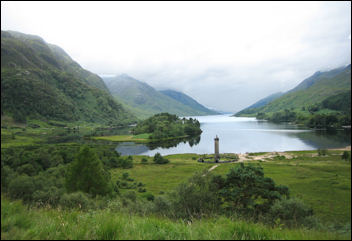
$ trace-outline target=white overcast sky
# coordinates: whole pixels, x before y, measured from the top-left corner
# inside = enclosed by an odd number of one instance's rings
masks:
[[[351,63],[351,1],[335,2],[147,2],[11,2],[1,1],[1,29],[18,31],[41,36],[47,42],[60,46],[76,61],[83,67],[100,75],[125,73],[158,89],[173,89],[182,91],[208,107],[235,112],[274,92],[289,90],[318,70],[326,70]]]

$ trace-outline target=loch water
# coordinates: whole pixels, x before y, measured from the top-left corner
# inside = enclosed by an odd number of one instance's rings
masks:
[[[118,144],[116,151],[124,155],[145,155],[152,156],[158,152],[163,155],[186,153],[209,154],[214,153],[214,139],[217,135],[219,138],[220,153],[235,153],[281,151],[308,150],[314,150],[320,148],[339,148],[351,145],[351,134],[350,129],[344,130],[312,130],[287,123],[282,123],[278,124],[246,117],[233,117],[229,115],[212,115],[210,116],[193,116],[190,118],[197,118],[201,124],[202,134],[198,137],[186,139],[147,144],[139,144],[131,142],[123,142]]]

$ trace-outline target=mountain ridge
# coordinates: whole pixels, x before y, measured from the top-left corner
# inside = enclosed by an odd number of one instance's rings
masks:
[[[281,111],[285,109],[294,109],[298,110],[305,109],[313,105],[316,105],[323,102],[327,98],[343,93],[347,90],[351,90],[351,64],[324,72],[320,71],[316,72],[311,76],[305,79],[292,89],[284,93],[279,97],[269,102],[262,106],[251,108],[248,107],[236,113],[235,116],[252,115],[261,112],[265,113]],[[268,98],[268,97],[261,99],[262,100]]]
[[[171,97],[164,94],[160,91],[155,90],[154,88],[146,83],[136,79],[126,74],[123,74],[112,77],[102,77],[111,94],[117,99],[125,104],[127,109],[129,105],[130,110],[134,110],[142,118],[146,118],[151,116],[151,115],[163,112],[167,112],[181,116],[204,115],[211,113],[201,110],[195,109]],[[185,96],[182,92],[183,98]]]
[[[18,121],[24,121],[28,118],[41,119],[48,119],[68,121],[82,121],[108,123],[121,123],[130,122],[135,119],[134,115],[126,111],[121,104],[116,102],[110,94],[102,79],[97,75],[90,72],[84,69],[76,62],[62,49],[58,46],[46,43],[41,37],[33,35],[29,35],[13,31],[1,31],[1,115],[7,115],[11,116]]]

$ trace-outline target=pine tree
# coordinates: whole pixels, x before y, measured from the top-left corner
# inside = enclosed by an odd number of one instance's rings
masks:
[[[72,192],[77,191],[81,191],[95,195],[105,195],[111,191],[110,178],[109,173],[104,170],[102,162],[97,156],[95,152],[87,146],[81,148],[79,153],[69,167],[66,177],[66,187],[68,191]]]

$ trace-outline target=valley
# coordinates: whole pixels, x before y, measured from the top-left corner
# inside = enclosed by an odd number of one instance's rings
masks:
[[[190,5],[147,3],[92,2],[84,4],[51,3],[50,7],[35,3],[26,6],[21,3],[10,11],[12,2],[2,3],[2,21],[7,24],[16,19],[26,19],[26,28],[19,23],[1,29],[1,239],[97,239],[106,240],[171,239],[210,240],[216,239],[351,240],[351,75],[350,52],[350,5],[344,3],[311,3],[299,5],[284,5],[233,3]]]

